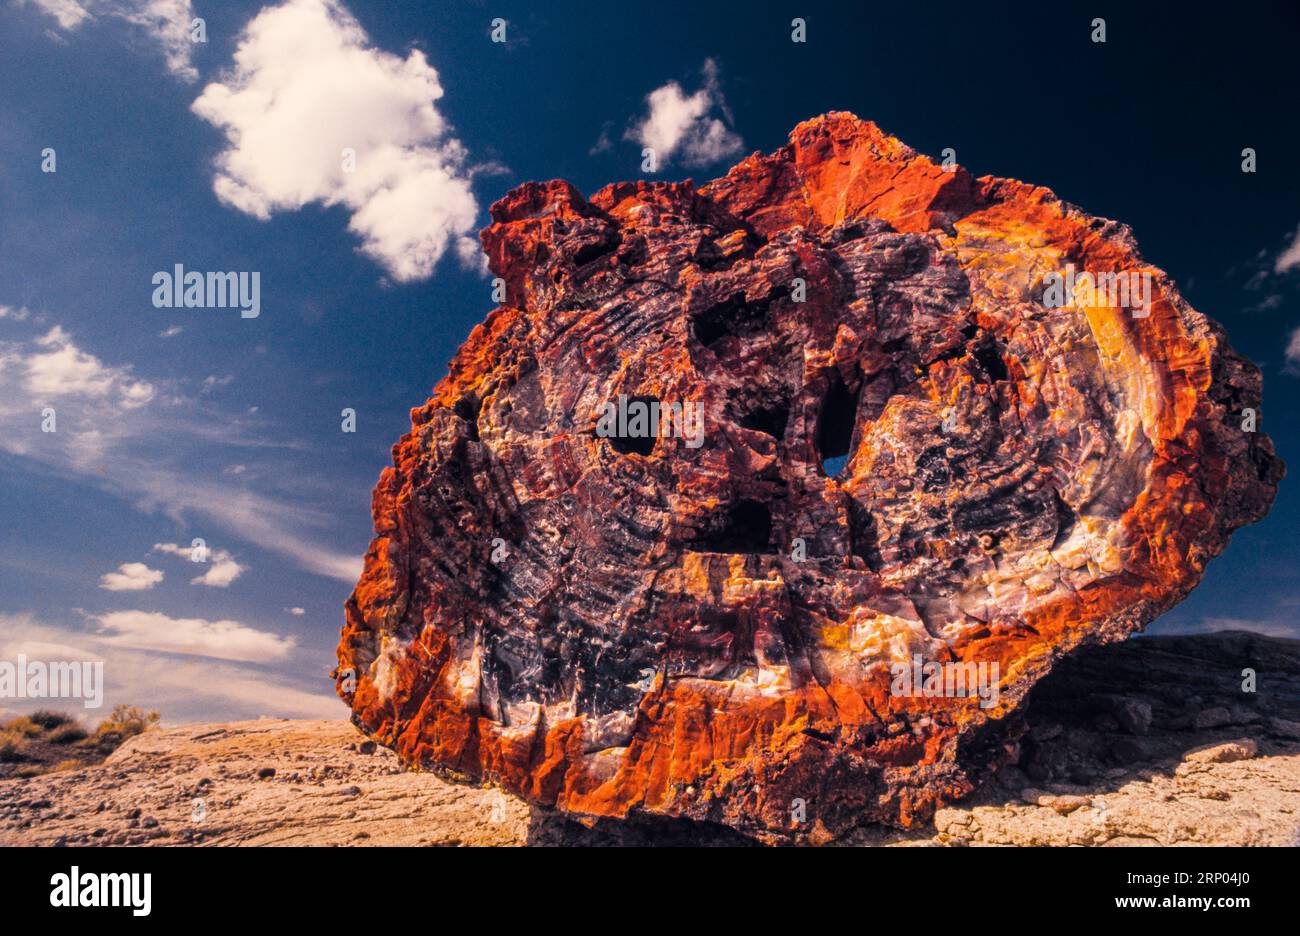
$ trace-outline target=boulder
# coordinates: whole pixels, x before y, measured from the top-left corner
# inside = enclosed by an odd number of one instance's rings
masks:
[[[1261,375],[1159,270],[1145,263],[1127,226],[1086,214],[1038,186],[941,167],[867,121],[837,112],[800,124],[775,154],[754,154],[712,183],[639,181],[608,185],[587,199],[567,182],[527,183],[496,203],[482,241],[505,298],[472,333],[400,441],[373,494],[375,536],[345,614],[336,678],[357,726],[409,765],[498,786],[534,804],[590,820],[645,815],[710,821],[773,840],[831,841],[864,822],[910,827],[1017,758],[1025,694],[1062,658],[1083,645],[1121,641],[1187,595],[1234,529],[1266,514],[1284,468],[1250,417],[1260,411]],[[1101,715],[1140,737],[1146,722],[1140,706]]]

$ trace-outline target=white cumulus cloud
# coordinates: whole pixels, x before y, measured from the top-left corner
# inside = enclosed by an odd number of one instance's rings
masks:
[[[672,80],[651,92],[646,98],[648,110],[645,117],[626,132],[625,137],[653,149],[661,165],[674,161],[688,167],[704,167],[736,154],[744,146],[741,138],[731,129],[732,119],[719,85],[717,63],[708,58],[703,65],[703,86],[689,97],[678,82]]]
[[[136,591],[149,589],[163,580],[164,572],[149,568],[146,564],[138,562],[121,564],[118,571],[104,574],[100,579],[99,588],[111,591]]]
[[[94,618],[100,627],[99,637],[103,643],[125,647],[238,661],[263,663],[284,659],[295,645],[295,639],[257,630],[234,620],[208,620],[200,618],[174,618],[159,612],[130,610],[105,613]]]
[[[14,356],[12,344],[8,350],[0,346],[0,362],[14,362],[25,368],[25,387],[34,397],[53,401],[65,397],[109,398],[122,407],[130,409],[146,404],[153,398],[154,388],[147,382],[134,379],[128,367],[112,367],[78,348],[67,333],[56,326],[33,342],[39,348],[24,359]]]
[[[243,572],[245,567],[241,566],[228,551],[221,549],[208,549],[205,562],[195,565],[206,565],[206,571],[192,579],[190,583],[223,588],[228,587]],[[159,543],[154,545],[153,551],[179,556],[191,562],[194,553],[193,548],[174,544]]]
[[[444,93],[438,74],[419,50],[412,50],[404,59],[376,48],[351,14],[337,0],[290,0],[260,12],[244,29],[231,67],[221,80],[208,85],[193,105],[193,112],[225,132],[227,146],[217,157],[213,189],[221,202],[260,219],[315,203],[346,206],[352,213],[348,229],[361,238],[361,250],[401,282],[427,278],[447,248],[467,238],[479,215],[463,145],[452,135],[434,104]]]

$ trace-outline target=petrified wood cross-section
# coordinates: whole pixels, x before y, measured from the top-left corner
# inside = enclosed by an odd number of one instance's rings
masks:
[[[532,802],[586,816],[668,815],[720,822],[766,836],[823,840],[867,820],[907,825],[970,790],[1015,749],[1018,707],[1032,684],[1073,647],[1122,639],[1186,596],[1235,528],[1265,515],[1283,470],[1266,435],[1242,427],[1261,401],[1258,369],[1232,351],[1218,326],[1188,306],[1164,273],[1143,263],[1128,228],[1069,207],[1044,188],[944,169],[853,115],[834,113],[799,125],[776,154],[751,156],[712,184],[617,183],[586,200],[566,182],[524,185],[496,204],[482,241],[508,300],[475,329],[399,444],[373,495],[376,533],[341,636],[339,687],[361,728],[410,763],[496,784]],[[599,432],[607,404],[699,406],[701,436]],[[990,693],[936,694],[894,678],[917,665],[983,663]],[[1045,300],[1065,271],[1135,274],[1129,303],[1103,290]],[[1151,292],[1141,309],[1133,301],[1143,274]]]

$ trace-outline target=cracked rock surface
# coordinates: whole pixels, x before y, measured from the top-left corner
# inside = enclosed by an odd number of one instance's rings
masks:
[[[833,840],[868,822],[907,828],[972,790],[1014,756],[1025,695],[1069,651],[1124,639],[1188,594],[1234,529],[1266,514],[1283,471],[1265,434],[1242,431],[1243,411],[1260,409],[1260,373],[1229,347],[1219,327],[1189,306],[1165,274],[1142,261],[1129,229],[1066,205],[1043,187],[943,169],[868,122],[838,112],[798,125],[781,151],[750,157],[713,183],[614,183],[586,199],[565,181],[525,184],[495,204],[482,241],[507,298],[471,335],[401,441],[374,492],[375,535],[339,643],[339,689],[360,728],[406,763],[496,785],[537,805],[589,819],[648,815],[708,821],[771,839]],[[1121,305],[1045,304],[1046,282],[1070,268],[1150,277],[1150,302],[1140,315]],[[991,699],[898,693],[890,669],[917,661],[988,666],[998,691]],[[603,408],[617,402],[699,408],[699,431],[601,432]],[[791,823],[796,799],[815,820]],[[1140,723],[1142,708],[1113,716]]]

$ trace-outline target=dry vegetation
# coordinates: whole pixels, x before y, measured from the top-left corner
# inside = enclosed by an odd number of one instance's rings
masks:
[[[30,777],[61,770],[74,769],[101,761],[128,739],[155,726],[159,720],[159,712],[147,712],[134,706],[120,705],[91,732],[74,717],[66,713],[43,710],[0,723],[0,777]]]

